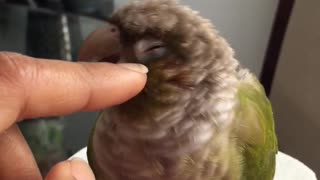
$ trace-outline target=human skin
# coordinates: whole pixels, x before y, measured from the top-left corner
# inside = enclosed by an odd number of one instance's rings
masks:
[[[0,52],[0,142],[0,179],[17,179],[34,180],[43,179],[38,168],[31,151],[21,133],[16,123],[22,120],[41,117],[60,116],[81,111],[93,111],[106,108],[124,102],[134,96],[142,90],[146,82],[146,74],[147,70],[143,65],[137,64],[84,63],[75,63],[58,60],[41,59],[25,56],[20,54],[4,52]],[[93,173],[85,162],[77,159],[73,159],[56,164],[47,175],[46,179],[51,180],[85,179],[89,180],[94,179]]]

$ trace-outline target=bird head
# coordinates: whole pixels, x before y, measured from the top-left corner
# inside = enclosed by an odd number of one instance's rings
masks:
[[[212,85],[216,85],[219,78],[218,73],[226,71],[233,71],[237,65],[233,58],[233,51],[222,37],[220,37],[210,21],[202,17],[195,11],[186,6],[182,6],[176,0],[144,0],[142,1],[136,1],[115,11],[111,17],[110,21],[103,26],[92,33],[88,37],[84,42],[79,55],[79,61],[91,61],[117,63],[140,63],[146,65],[149,70],[147,83],[142,93],[160,102],[173,103],[182,99],[190,98],[195,90],[199,88],[203,90]]]

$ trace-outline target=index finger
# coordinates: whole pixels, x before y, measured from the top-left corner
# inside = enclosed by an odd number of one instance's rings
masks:
[[[141,91],[145,84],[146,78],[144,71],[138,72],[139,68],[145,69],[140,65],[120,65],[105,63],[74,63],[56,60],[38,59],[12,53],[0,53],[0,93],[1,97],[0,102],[0,132],[11,126],[17,119],[42,117],[47,116],[57,116],[64,115],[79,111],[89,111],[101,109],[109,106],[121,103],[134,96]],[[136,71],[128,69],[135,69]]]

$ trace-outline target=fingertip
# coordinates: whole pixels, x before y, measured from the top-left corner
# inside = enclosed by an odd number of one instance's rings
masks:
[[[74,158],[70,160],[71,167],[71,171],[74,177],[78,180],[94,180],[95,178],[94,174],[89,165],[84,161],[78,158]]]
[[[143,64],[127,63],[120,63],[117,65],[119,65],[127,69],[138,72],[139,73],[146,74],[148,72],[148,68],[144,65]]]
[[[71,159],[73,160],[69,160],[61,162],[55,165],[49,172],[46,178],[46,180],[61,180],[59,179],[68,180],[94,180],[95,178],[93,173],[88,164],[82,160],[78,159]]]
[[[69,161],[62,161],[64,162],[60,162],[54,166],[52,168],[47,175],[45,179],[46,180],[59,180],[57,179],[73,180],[75,179],[72,174],[71,171],[71,165]]]
[[[113,64],[107,63],[93,64],[81,63],[86,66],[86,68],[91,76],[88,76],[88,80],[91,81],[91,92],[90,99],[87,103],[84,109],[87,110],[96,110],[107,107],[123,103],[124,102],[137,95],[144,87],[146,83],[147,79],[147,68],[141,65],[137,64]],[[91,80],[95,79],[95,83]]]

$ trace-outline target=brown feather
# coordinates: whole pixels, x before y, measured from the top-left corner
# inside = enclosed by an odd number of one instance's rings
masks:
[[[186,6],[182,6],[173,0],[147,0],[134,2],[118,10],[113,14],[111,22],[120,28],[123,45],[128,46],[146,35],[163,40],[171,51],[171,55],[164,59],[147,64],[149,71],[147,84],[144,90],[136,97],[124,104],[106,110],[97,123],[93,139],[95,162],[98,167],[95,172],[100,177],[108,177],[112,180],[219,180],[239,179],[240,169],[236,166],[241,162],[240,158],[230,159],[230,154],[238,155],[235,149],[236,143],[229,137],[233,115],[233,109],[236,103],[235,97],[238,80],[236,76],[238,63],[233,57],[233,51],[224,39],[220,36],[211,23]],[[233,171],[234,176],[229,174]]]

